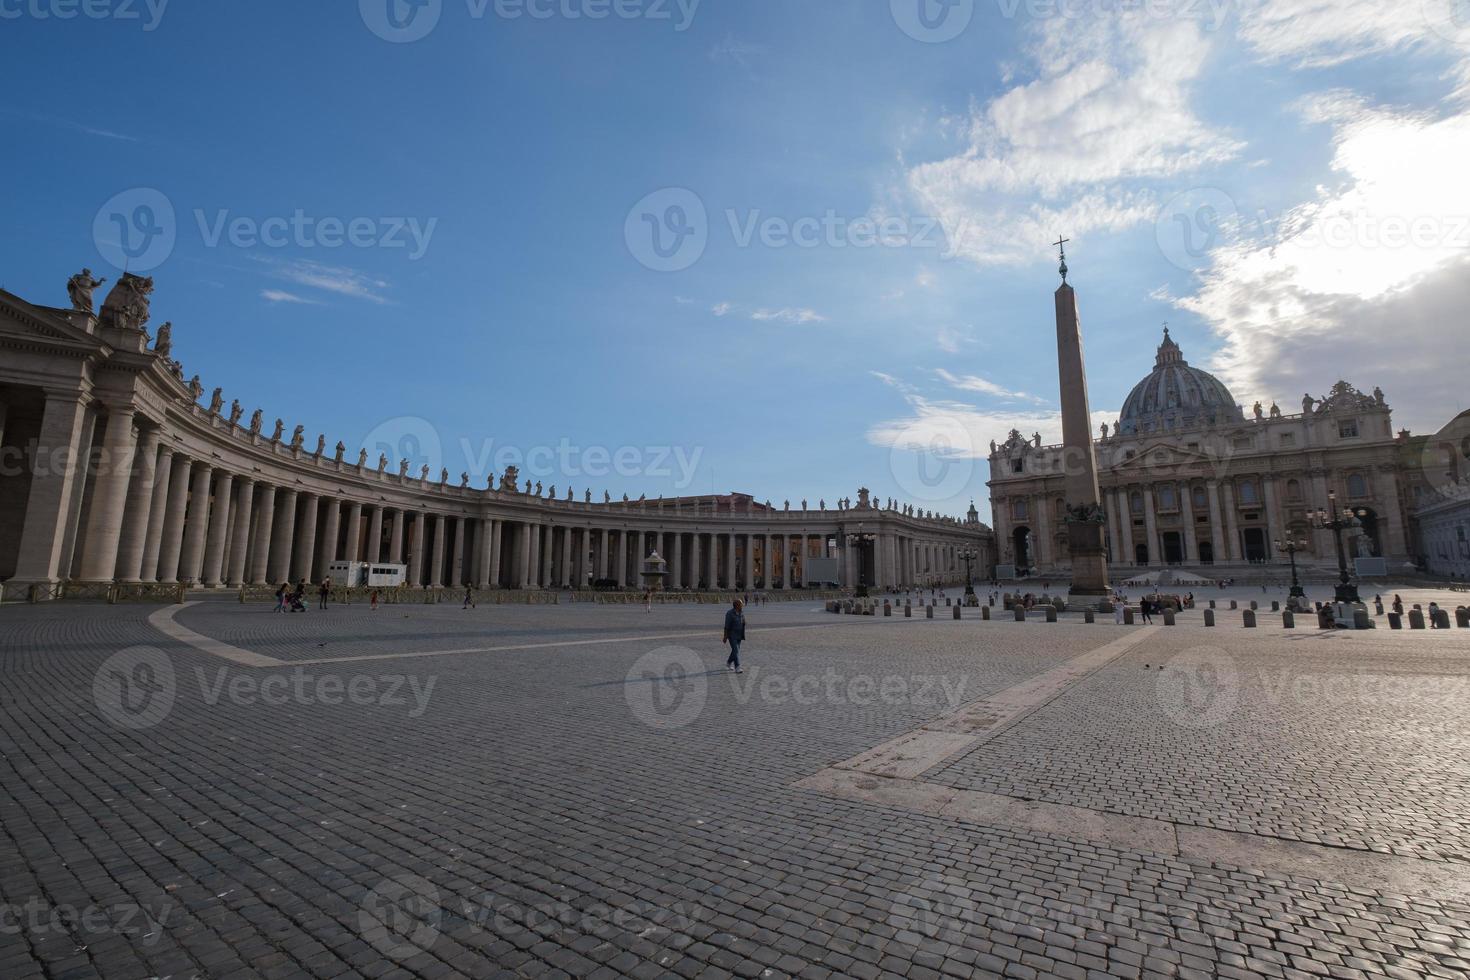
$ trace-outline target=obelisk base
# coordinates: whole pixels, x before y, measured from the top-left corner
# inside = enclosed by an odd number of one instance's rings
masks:
[[[1108,579],[1104,526],[1090,521],[1069,523],[1068,528],[1072,570],[1072,580],[1069,595],[1080,599],[1091,598],[1103,598],[1112,594]]]

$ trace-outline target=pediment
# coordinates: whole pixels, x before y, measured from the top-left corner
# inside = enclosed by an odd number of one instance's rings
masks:
[[[68,319],[66,311],[33,305],[10,293],[0,289],[0,338],[15,341],[57,345],[72,348],[80,346],[102,351],[107,349],[107,344],[98,337],[75,325]]]
[[[1167,440],[1157,440],[1136,449],[1132,457],[1103,464],[1102,471],[1120,474],[1138,473],[1163,468],[1174,471],[1194,466],[1207,467],[1213,466],[1219,461],[1203,451],[1185,448]]]

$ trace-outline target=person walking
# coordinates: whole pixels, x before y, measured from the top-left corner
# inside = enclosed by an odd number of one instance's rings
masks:
[[[1152,623],[1153,600],[1145,598],[1140,601],[1141,618],[1143,623],[1148,624]]]
[[[319,609],[324,610],[328,609],[328,602],[331,590],[331,577],[326,577],[319,586]]]
[[[472,584],[466,584],[462,609],[467,610],[476,607],[473,588]]]
[[[739,648],[745,637],[745,619],[743,613],[744,603],[737,597],[733,602],[732,608],[725,615],[723,631],[723,642],[729,645],[730,653],[726,666],[737,673],[743,673],[739,657]]]
[[[276,604],[274,612],[286,612],[286,599],[287,587],[283,583],[277,590],[275,594]]]
[[[378,607],[378,591],[375,587],[370,594],[370,611],[377,611]]]
[[[1125,621],[1125,603],[1121,601],[1117,601],[1114,606],[1115,625],[1124,625]]]
[[[1395,614],[1402,616],[1404,611],[1404,606],[1403,601],[1400,595],[1395,594],[1392,605],[1392,608]]]

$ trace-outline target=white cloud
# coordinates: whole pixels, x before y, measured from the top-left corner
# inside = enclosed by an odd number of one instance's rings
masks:
[[[957,376],[946,370],[940,368],[935,374],[951,387],[957,390],[984,394],[1006,400],[1022,400],[1044,405],[1044,400],[1020,391],[1013,391],[979,376],[973,375]]]
[[[798,325],[826,322],[827,318],[808,308],[793,308],[769,309],[761,308],[751,313],[751,319],[762,322],[769,322],[776,321]]]
[[[1239,9],[1239,35],[1268,60],[1288,61],[1303,67],[1323,67],[1389,51],[1423,47],[1447,47],[1459,34],[1462,40],[1470,40],[1470,22],[1461,27],[1455,20],[1453,6],[1457,0],[1308,0],[1245,0]]]
[[[1066,17],[1046,22],[1028,54],[1038,68],[1033,81],[1013,87],[972,114],[965,150],[951,158],[916,166],[908,172],[908,185],[924,209],[942,220],[954,252],[979,263],[1030,261],[1061,230],[1076,238],[1092,231],[1119,230],[1154,218],[1153,191],[1139,181],[1173,176],[1236,157],[1242,146],[1199,119],[1187,103],[1212,45],[1199,24],[1186,18],[1155,18],[1142,14],[1112,14],[1090,22]]]
[[[286,291],[271,289],[263,289],[261,293],[262,298],[273,303],[285,303],[311,305],[321,305],[320,301],[303,297]]]
[[[1196,293],[1174,301],[1203,318],[1226,342],[1215,363],[1242,402],[1276,398],[1293,405],[1303,390],[1319,391],[1340,376],[1365,388],[1381,384],[1399,411],[1398,424],[1436,429],[1464,399],[1464,358],[1454,351],[1470,301],[1470,189],[1463,178],[1463,161],[1470,158],[1470,114],[1429,116],[1374,108],[1333,92],[1307,105],[1310,117],[1334,123],[1336,150],[1332,165],[1338,179],[1313,199],[1257,231],[1255,239],[1230,242],[1213,252]]]
[[[734,308],[733,304],[726,302],[721,302],[712,307],[711,312],[718,317],[723,317],[732,312]]]
[[[308,260],[294,260],[275,264],[275,275],[298,284],[382,305],[387,304],[391,301],[380,293],[390,287],[388,282],[350,268],[327,265]]]
[[[1045,446],[1062,442],[1061,412],[988,411],[959,401],[929,399],[917,393],[909,392],[904,397],[911,412],[906,416],[877,423],[869,428],[867,438],[871,444],[885,448],[920,452],[931,451],[935,445],[943,445],[954,458],[985,459],[990,455],[990,441],[1004,442],[1011,430],[1018,431],[1029,439],[1038,431]],[[1096,432],[1104,422],[1111,424],[1119,413],[1113,410],[1092,412],[1093,427]]]

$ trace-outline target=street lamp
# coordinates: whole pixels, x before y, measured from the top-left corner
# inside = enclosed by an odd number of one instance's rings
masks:
[[[966,586],[964,595],[967,597],[975,597],[975,591],[973,585],[972,563],[979,557],[976,552],[969,549],[965,549],[960,552],[958,556],[965,564],[966,568]]]
[[[1276,551],[1288,554],[1290,559],[1292,583],[1290,588],[1288,605],[1294,608],[1305,607],[1306,594],[1299,581],[1297,568],[1296,553],[1308,550],[1308,542],[1293,535],[1289,535],[1285,538],[1275,540]]]
[[[1361,519],[1369,513],[1364,509],[1338,508],[1335,489],[1329,493],[1329,505],[1326,509],[1318,508],[1311,516],[1312,527],[1333,532],[1339,566],[1340,580],[1335,592],[1336,601],[1340,603],[1361,603],[1359,594],[1349,575],[1341,531],[1361,526]]]

